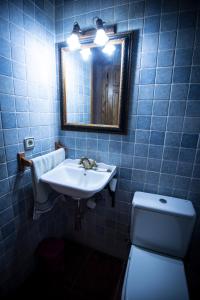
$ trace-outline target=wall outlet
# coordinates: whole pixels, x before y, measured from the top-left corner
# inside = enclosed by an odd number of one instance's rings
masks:
[[[24,144],[25,150],[29,150],[34,148],[35,144],[34,139],[33,137],[29,137],[24,139]]]

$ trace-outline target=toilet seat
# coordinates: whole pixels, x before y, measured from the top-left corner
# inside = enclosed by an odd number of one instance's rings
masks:
[[[157,253],[148,251],[133,245],[132,244],[129,256],[128,265],[127,265],[125,277],[122,294],[122,299],[125,300],[189,300],[187,285],[183,262],[181,260],[158,254]]]

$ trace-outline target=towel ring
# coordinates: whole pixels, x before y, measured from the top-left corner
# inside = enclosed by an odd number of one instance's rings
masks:
[[[26,158],[25,157],[25,153],[23,152],[19,152],[18,154],[17,152],[18,167],[19,171],[23,172],[24,171],[26,167],[31,167],[32,165],[32,160],[30,160]],[[57,142],[55,142],[55,150],[57,150],[63,148],[66,150],[66,146],[65,148],[61,143]]]

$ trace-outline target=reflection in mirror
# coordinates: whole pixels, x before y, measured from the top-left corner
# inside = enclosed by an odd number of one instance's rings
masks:
[[[70,51],[68,47],[61,47],[61,57],[62,95],[62,128],[81,129],[85,128],[90,129],[99,129],[112,130],[118,132],[123,130],[122,118],[123,120],[122,112],[125,112],[125,103],[128,99],[128,78],[130,70],[130,48],[127,47],[131,45],[131,41],[127,38],[128,34],[124,34],[110,39],[105,47],[98,46],[88,40],[82,42],[80,51]]]
[[[65,49],[63,56],[66,72],[65,77],[68,84],[66,90],[66,117],[67,123],[84,124],[89,124],[112,125],[117,126],[119,122],[119,104],[120,82],[120,73],[122,44],[119,42],[110,42],[104,48],[92,45],[85,46],[82,51],[76,51],[72,52],[67,49]]]
[[[112,125],[117,126],[119,123],[119,101],[120,85],[120,81],[121,49],[121,44],[115,44],[117,45],[110,44],[114,47],[114,51],[110,52],[109,48],[105,51],[98,47],[93,49],[94,56],[93,57],[93,68],[92,72],[93,74],[92,89],[94,94],[93,98],[91,120],[93,124],[97,124]]]
[[[86,62],[82,57],[79,51],[74,52],[66,51],[64,56],[66,72],[65,76],[67,84],[66,95],[66,117],[67,123],[71,123],[90,124],[91,116],[91,99],[90,101],[91,87],[90,85],[91,81],[91,61],[89,58]]]

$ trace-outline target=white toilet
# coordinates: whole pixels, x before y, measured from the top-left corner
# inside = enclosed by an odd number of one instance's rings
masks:
[[[136,192],[133,198],[132,206],[131,233],[131,239],[132,245],[130,250],[129,257],[124,280],[121,300],[184,300],[189,299],[187,284],[183,263],[181,259],[184,257],[187,251],[194,225],[196,216],[194,208],[190,201],[176,198],[140,192]]]

